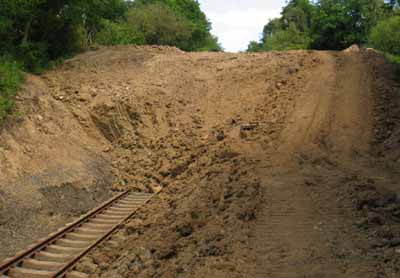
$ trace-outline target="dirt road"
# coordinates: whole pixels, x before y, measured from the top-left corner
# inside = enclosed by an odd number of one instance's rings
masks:
[[[151,191],[161,187],[163,191],[155,200],[110,241],[83,260],[78,269],[98,277],[272,277],[359,278],[399,277],[400,248],[400,203],[398,182],[400,173],[398,88],[392,76],[392,70],[379,55],[371,52],[314,52],[302,51],[249,54],[188,53],[171,48],[147,47],[116,47],[80,55],[56,70],[45,75],[43,79],[55,101],[67,109],[71,116],[70,121],[79,126],[91,151],[111,163],[115,180],[111,189],[118,190],[130,186],[139,190]],[[91,145],[96,140],[102,144]]]
[[[343,216],[335,199],[337,194],[333,194],[334,190],[327,190],[324,185],[340,183],[341,170],[334,174],[325,175],[318,168],[331,164],[339,168],[344,167],[349,170],[358,157],[369,155],[373,121],[371,104],[373,100],[371,80],[364,68],[361,56],[352,54],[338,56],[333,53],[320,53],[323,64],[310,74],[301,96],[280,137],[277,151],[266,155],[279,164],[274,169],[276,173],[266,175],[264,170],[258,173],[268,185],[264,187],[266,201],[258,218],[255,230],[252,235],[253,246],[259,257],[257,270],[248,277],[376,277],[373,260],[364,257],[364,253],[357,251],[357,243],[345,236],[341,235]],[[344,252],[351,254],[344,263],[336,252]],[[314,160],[313,165],[308,165],[304,160]],[[355,228],[352,233],[358,233]]]

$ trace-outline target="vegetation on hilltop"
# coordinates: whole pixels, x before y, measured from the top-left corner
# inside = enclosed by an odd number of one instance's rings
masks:
[[[400,55],[400,16],[395,16],[381,21],[374,27],[373,27],[369,36],[369,42],[372,46],[385,52],[390,53],[394,55]]]
[[[12,59],[8,57],[0,57],[0,124],[4,120],[8,113],[10,113],[13,107],[14,103],[14,99],[15,95],[21,84],[23,79],[20,65]]]
[[[4,119],[5,115],[12,110],[13,98],[18,87],[14,84],[20,81],[18,70],[23,69],[30,72],[39,73],[48,68],[61,59],[70,56],[97,45],[138,44],[151,44],[175,46],[187,51],[220,51],[221,47],[216,38],[210,34],[211,25],[196,0],[138,0],[134,1],[116,0],[20,0],[16,1],[0,0],[0,57],[8,57],[0,59],[0,122]]]
[[[265,25],[260,41],[254,41],[249,44],[248,51],[288,50],[297,49],[340,50],[353,44],[370,45],[380,50],[396,54],[400,53],[400,45],[399,41],[400,33],[400,15],[399,11],[400,1],[396,0],[385,1],[381,0],[320,0],[316,1],[304,0],[290,0],[283,9],[280,18],[274,19]]]

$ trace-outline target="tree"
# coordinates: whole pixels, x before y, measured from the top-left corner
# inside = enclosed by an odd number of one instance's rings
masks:
[[[209,34],[206,39],[204,44],[203,46],[195,50],[200,51],[205,51],[218,52],[223,51],[223,48],[219,42],[217,37],[210,34]]]
[[[127,15],[127,23],[131,28],[136,29],[144,35],[145,43],[147,44],[176,46],[189,51],[191,47],[190,40],[194,28],[190,21],[178,14],[173,10],[164,4],[158,3],[153,3],[155,4],[139,5],[132,9],[130,9]]]
[[[0,0],[0,54],[10,54],[22,62],[27,70],[39,72],[49,64],[49,62],[82,51],[95,42],[108,45],[135,43],[139,44],[148,43],[174,45],[186,50],[221,50],[217,40],[210,32],[211,25],[196,0],[138,0],[134,1],[116,0],[35,0]]]
[[[307,49],[311,46],[311,39],[307,32],[302,32],[297,28],[295,24],[290,24],[288,28],[278,31],[268,38],[263,48],[266,50],[286,50]]]
[[[380,20],[386,16],[392,16],[398,12],[398,0],[393,0],[389,2],[382,0],[318,0],[314,1],[304,0],[290,0],[284,8],[280,17],[271,21],[264,27],[263,36],[259,43],[258,47],[254,42],[249,49],[251,51],[263,49],[268,50],[290,45],[298,47],[308,47],[314,49],[322,49],[341,50],[355,43],[364,45],[367,41],[369,32]]]
[[[260,42],[255,41],[251,41],[248,46],[247,51],[250,52],[258,52],[265,51],[264,44]]]
[[[194,50],[216,50],[214,49],[222,50],[218,43],[215,37],[211,35],[210,31],[211,29],[211,24],[204,13],[201,9],[199,3],[195,0],[135,0],[131,6],[132,9],[145,5],[156,4],[164,5],[173,11],[178,15],[187,20],[191,23],[191,30],[190,42],[185,46],[185,50],[193,51]],[[212,49],[207,48],[207,45],[211,46]]]
[[[90,0],[86,1],[82,1],[78,7],[81,9],[80,14],[84,14],[84,23],[86,31],[87,43],[92,44],[96,36],[97,32],[99,32],[104,25],[104,20],[107,20],[111,22],[117,22],[121,21],[124,17],[128,7],[127,3],[123,0]]]
[[[291,0],[283,10],[281,17],[269,21],[269,23],[264,26],[262,37],[259,43],[255,42],[251,42],[247,51],[284,50],[307,48],[311,45],[310,30],[312,25],[315,8],[308,0]]]
[[[98,44],[107,46],[116,45],[138,44],[139,45],[145,44],[145,39],[144,34],[137,29],[136,26],[132,26],[125,22],[115,22],[108,20],[104,19],[101,23],[100,31],[96,32],[95,41]]]
[[[277,19],[270,20],[268,24],[264,26],[262,38],[261,39],[262,43],[264,43],[265,45],[266,40],[270,37],[276,32],[283,29],[282,19],[281,18],[277,18]]]
[[[396,55],[400,55],[400,16],[395,16],[390,18],[389,18],[380,22],[373,28],[369,37],[369,41],[370,45],[380,50]]]
[[[313,44],[313,48],[320,49],[341,49],[348,45],[352,38],[347,38],[353,34],[352,32],[348,33],[348,26],[350,26],[350,17],[348,16],[346,8],[342,1],[334,0],[320,0],[317,4],[317,12],[315,18],[315,22],[313,28],[314,33],[316,38]]]
[[[370,30],[378,21],[382,17],[384,10],[384,0],[320,0],[317,4],[317,13],[313,30],[317,37],[313,47],[319,49],[335,49],[339,50],[345,48],[354,43],[361,44],[365,43]]]
[[[50,0],[20,0],[16,1],[0,0],[0,33],[2,40],[0,40],[0,53],[6,52],[18,57],[18,59],[24,62],[25,67],[29,70],[36,71],[43,67],[51,60],[78,52],[84,48],[91,33],[99,27],[102,19],[116,20],[124,15],[127,6],[125,0],[60,0],[56,1]]]
[[[0,33],[1,37],[0,44],[0,49],[3,53],[6,48],[11,46],[18,42],[27,41],[35,19],[38,8],[45,0],[28,0],[14,1],[0,0]]]
[[[308,32],[312,26],[315,11],[315,7],[311,4],[309,0],[291,0],[283,10],[281,20],[286,27],[293,23],[300,32]]]
[[[18,85],[22,81],[21,68],[30,72],[39,73],[50,66],[53,62],[84,50],[93,43],[104,45],[127,44],[163,44],[176,46],[186,50],[203,50],[218,51],[222,49],[216,37],[210,34],[211,25],[196,0],[138,0],[134,1],[116,0],[0,0],[0,122],[11,111]]]

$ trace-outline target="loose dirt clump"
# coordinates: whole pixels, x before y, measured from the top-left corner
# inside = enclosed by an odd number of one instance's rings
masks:
[[[84,271],[90,269],[93,277],[200,277],[217,273],[228,275],[232,277],[241,277],[241,267],[251,262],[250,258],[240,252],[248,246],[250,225],[255,219],[258,205],[262,198],[259,180],[251,177],[250,171],[252,163],[226,147],[221,149],[215,147],[210,150],[204,151],[190,167],[190,169],[181,174],[179,181],[171,182],[154,201],[154,205],[141,211],[134,220],[126,225],[125,229],[114,237],[120,246],[117,257],[113,261],[111,268],[107,267],[105,272],[101,267],[87,266],[93,264],[98,265],[95,258],[113,256],[115,250],[101,248],[93,253],[93,260],[89,259],[78,268]]]

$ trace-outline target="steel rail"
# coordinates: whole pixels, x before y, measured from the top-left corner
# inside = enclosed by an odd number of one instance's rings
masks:
[[[119,194],[110,200],[106,201],[98,207],[90,211],[81,217],[79,219],[56,232],[51,234],[36,244],[32,244],[28,249],[17,255],[4,261],[0,266],[0,275],[4,275],[12,268],[16,267],[25,260],[31,257],[44,249],[77,228],[78,228],[87,222],[95,216],[99,214],[130,193],[132,190],[128,190]],[[130,213],[130,214],[117,224],[113,226],[111,230],[102,236],[93,244],[92,244],[67,264],[51,278],[62,277],[61,275],[65,275],[79,260],[110,235],[117,230],[119,226],[132,216],[136,212],[138,208],[137,208]],[[155,195],[151,195],[143,204],[147,203]]]
[[[94,243],[85,250],[80,254],[68,263],[59,271],[52,277],[50,278],[64,277],[64,276],[76,263],[93,249],[105,240],[117,230],[118,230],[120,226],[133,216],[137,211],[139,207],[135,209],[129,214],[129,215],[124,218],[110,230],[106,233]],[[156,194],[152,194],[143,204],[143,205],[148,203]]]

